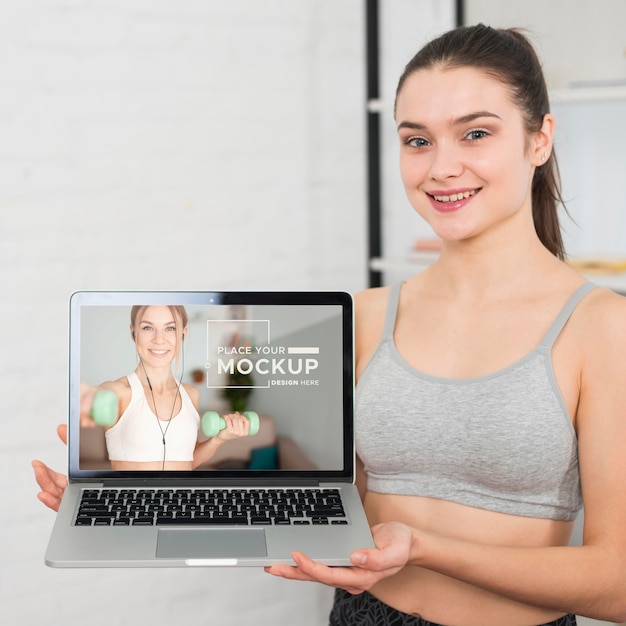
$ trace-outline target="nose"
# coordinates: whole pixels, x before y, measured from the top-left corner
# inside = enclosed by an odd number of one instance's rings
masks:
[[[432,158],[429,171],[430,180],[443,181],[460,176],[463,170],[461,159],[455,147],[447,142],[442,142],[435,146],[431,152]]]
[[[156,329],[154,335],[153,334],[153,339],[155,343],[163,343],[165,339],[164,331]]]

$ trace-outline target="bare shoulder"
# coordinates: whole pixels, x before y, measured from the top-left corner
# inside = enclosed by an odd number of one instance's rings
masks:
[[[378,287],[364,290],[354,295],[355,308],[357,315],[361,314],[365,315],[382,309],[383,314],[386,308],[390,287]]]
[[[126,376],[124,376],[112,381],[106,381],[99,385],[99,389],[107,389],[113,391],[117,394],[120,399],[130,398],[131,394],[131,390],[130,385]]]
[[[599,288],[592,291],[585,299],[584,306],[581,307],[579,325],[579,332],[583,333],[589,342],[593,344],[600,340],[604,343],[609,340],[623,344],[626,340],[626,297],[604,288]]]
[[[107,381],[100,384],[99,387],[109,389],[116,391],[119,390],[130,389],[130,385],[126,376],[110,381]]]
[[[589,293],[576,312],[575,339],[580,348],[582,361],[582,372],[584,380],[591,381],[595,380],[603,386],[611,381],[626,380],[626,297],[603,288],[598,288]]]
[[[382,335],[390,288],[384,287],[367,289],[354,295],[355,309],[355,345],[357,376],[371,357],[381,339]]]
[[[193,385],[185,383],[183,386],[197,410],[199,408],[200,400],[200,392],[198,388]]]
[[[390,288],[388,287],[379,287],[365,290],[354,295],[356,327],[357,334],[368,333],[373,331],[378,326],[382,328],[386,311]]]

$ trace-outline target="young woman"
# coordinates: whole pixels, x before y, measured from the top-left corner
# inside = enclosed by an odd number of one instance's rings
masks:
[[[365,505],[378,549],[353,554],[353,568],[327,568],[296,553],[297,567],[274,566],[268,572],[288,578],[320,581],[338,588],[330,625],[441,624],[448,626],[575,625],[575,613],[616,622],[626,619],[626,381],[626,299],[595,287],[561,261],[564,255],[557,215],[560,194],[552,140],[555,127],[539,62],[528,40],[515,30],[498,31],[482,25],[457,29],[430,43],[411,60],[399,82],[395,108],[402,178],[410,203],[442,240],[441,258],[429,268],[400,285],[370,290],[357,296],[357,444]],[[584,546],[568,547],[572,526],[584,499]]]
[[[338,588],[329,623],[333,626],[378,626],[393,625],[500,626],[573,625],[576,613],[619,623],[626,618],[626,405],[626,299],[593,286],[566,265],[557,214],[560,195],[552,141],[554,126],[540,64],[529,42],[515,30],[495,30],[481,25],[456,29],[425,46],[408,65],[398,86],[395,114],[400,142],[401,175],[412,206],[442,240],[441,258],[427,270],[399,285],[366,291],[356,297],[357,435],[360,471],[358,478],[378,549],[354,552],[352,568],[328,568],[295,552],[296,567],[274,566],[267,571],[286,578],[319,581]],[[64,477],[47,468],[39,473],[43,501],[54,508],[64,487]],[[583,546],[569,547],[572,525],[584,500],[585,509]]]
[[[173,372],[173,368],[178,360],[188,329],[187,314],[183,306],[133,306],[131,310],[130,334],[135,344],[138,364],[134,372],[117,380],[104,383],[98,388],[112,390],[118,398],[118,415],[116,421],[105,429],[105,438],[112,470],[190,470],[207,461],[224,441],[248,435],[249,423],[244,416],[237,413],[225,415],[226,428],[214,437],[202,442],[198,441],[200,418],[198,410],[200,396],[196,387],[178,381]],[[87,411],[81,415],[81,423],[94,424]],[[85,389],[81,399],[84,403]]]

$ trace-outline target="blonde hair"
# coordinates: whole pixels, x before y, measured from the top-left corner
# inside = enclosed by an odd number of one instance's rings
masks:
[[[188,316],[184,306],[176,305],[166,305],[172,314],[176,324],[177,331],[184,331],[188,325]],[[134,331],[138,318],[139,320],[147,308],[159,305],[135,305],[131,307],[130,318],[131,330],[134,341],[135,337]],[[185,332],[176,332],[176,352],[174,360],[176,369],[178,369],[178,363],[182,341]]]

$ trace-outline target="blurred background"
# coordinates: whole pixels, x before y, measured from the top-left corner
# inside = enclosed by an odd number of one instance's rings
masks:
[[[74,290],[340,289],[353,292],[366,286],[364,83],[364,8],[357,0],[35,0],[0,2],[0,271],[3,290],[2,324],[5,328],[0,379],[2,416],[1,458],[0,621],[16,625],[98,625],[194,623],[227,625],[292,623],[294,611],[301,626],[324,623],[331,592],[313,585],[286,584],[258,570],[143,570],[55,571],[44,566],[43,557],[54,514],[38,502],[30,461],[36,457],[63,471],[66,451],[55,435],[55,426],[67,419],[67,302]]]
[[[354,292],[371,285],[373,257],[408,259],[415,239],[427,237],[403,199],[397,168],[390,104],[396,81],[409,57],[428,39],[455,25],[462,11],[466,21],[534,27],[543,54],[555,54],[554,85],[560,89],[562,47],[555,35],[578,28],[587,41],[596,27],[585,12],[603,17],[598,27],[612,33],[621,0],[581,1],[578,27],[567,0],[515,3],[439,0],[298,0],[0,0],[0,276],[3,289],[2,324],[0,471],[0,608],[3,624],[112,626],[132,623],[160,625],[189,620],[223,626],[287,624],[324,625],[332,592],[316,585],[276,580],[258,570],[51,570],[42,561],[54,515],[38,502],[30,461],[36,457],[63,471],[66,452],[54,433],[67,411],[67,301],[73,290],[180,289],[337,289]],[[380,114],[383,164],[379,168],[383,210],[375,220],[384,240],[382,250],[371,249],[371,182],[368,119]],[[368,24],[372,4],[379,4],[380,94],[368,99]],[[623,36],[611,76],[625,78]],[[609,215],[618,220],[624,196],[609,203]],[[584,54],[615,55],[591,43]],[[593,242],[575,241],[580,250],[596,253]],[[626,252],[613,237],[610,253]],[[388,282],[397,268],[374,277]],[[498,7],[518,8],[514,14],[502,15]],[[609,160],[616,173],[621,155]]]

